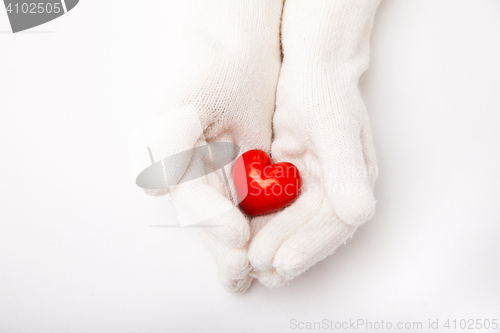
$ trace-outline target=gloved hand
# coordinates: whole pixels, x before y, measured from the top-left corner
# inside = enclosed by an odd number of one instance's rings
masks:
[[[293,204],[274,215],[254,218],[252,222],[252,236],[248,256],[254,270],[251,274],[268,286],[278,286],[297,276],[325,257],[333,253],[336,248],[352,236],[358,226],[372,217],[375,207],[373,187],[377,174],[377,165],[368,116],[358,89],[358,82],[361,75],[367,68],[369,61],[369,37],[378,0],[286,0],[282,19],[282,40],[284,56],[277,91],[276,109],[273,121],[274,139],[271,152],[274,160],[292,162],[299,168],[303,182],[302,192]]]
[[[165,180],[158,179],[158,184],[164,181],[171,186],[165,188],[145,189],[149,194],[162,195],[169,191],[176,206],[200,220],[205,228],[200,228],[201,235],[217,263],[220,282],[229,290],[241,293],[248,288],[252,279],[248,274],[250,269],[245,245],[250,237],[249,222],[246,216],[240,212],[231,181],[231,164],[225,167],[225,176],[220,170],[203,177],[191,177],[212,162],[208,156],[179,153],[214,142],[229,142],[238,145],[242,152],[252,149],[259,149],[269,152],[272,138],[272,117],[275,107],[275,94],[281,62],[280,37],[280,19],[282,11],[282,0],[197,0],[194,5],[195,10],[187,37],[193,56],[191,65],[170,97],[160,116],[144,124],[142,132],[136,132],[132,142],[131,153],[137,175],[153,163],[174,156],[182,157],[170,159],[162,165],[165,170]],[[230,186],[225,183],[226,175]]]

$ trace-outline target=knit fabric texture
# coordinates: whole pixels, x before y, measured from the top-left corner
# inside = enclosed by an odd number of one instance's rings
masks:
[[[228,290],[242,293],[249,287],[254,276],[269,287],[279,286],[294,278],[330,254],[352,236],[358,226],[372,217],[375,207],[373,191],[377,167],[368,116],[358,88],[358,80],[369,64],[369,35],[379,0],[285,0],[201,0],[197,0],[186,36],[192,55],[189,66],[171,94],[159,116],[147,122],[133,134],[131,141],[131,158],[137,175],[156,161],[214,142],[227,142],[237,144],[243,152],[252,149],[260,149],[270,153],[275,162],[292,162],[300,169],[303,183],[302,192],[294,203],[279,212],[250,219],[239,210],[231,178],[231,165],[202,177],[183,182],[200,164],[210,168],[211,159],[183,158],[163,165],[171,186],[143,189],[150,195],[170,194],[177,209],[199,222],[201,236],[216,263],[220,282]]]
[[[258,217],[251,222],[258,231],[251,231],[254,236],[249,247],[249,258],[254,271],[252,275],[268,286],[278,286],[297,276],[332,253],[352,236],[358,226],[371,218],[375,210],[373,188],[377,173],[377,165],[368,116],[358,88],[359,77],[369,66],[369,38],[375,12],[379,1],[369,0],[286,0],[282,21],[282,43],[284,56],[277,91],[276,109],[273,120],[274,137],[272,147],[272,156],[275,160],[292,162],[298,167],[303,178],[303,190],[297,201],[272,217]]]
[[[260,149],[270,153],[272,134],[272,118],[274,111],[277,82],[281,65],[280,32],[280,22],[283,0],[196,0],[193,5],[193,13],[185,33],[191,55],[189,66],[166,99],[166,103],[158,116],[144,124],[131,138],[131,157],[136,175],[151,165],[151,153],[156,161],[213,142],[230,142],[239,146],[242,152],[252,149]],[[181,220],[186,215],[198,221],[202,238],[217,264],[219,279],[226,289],[237,292],[244,292],[252,281],[246,248],[250,235],[249,220],[239,209],[231,179],[231,165],[225,166],[223,175],[221,170],[183,183],[182,178],[197,166],[192,158],[184,158],[171,165],[164,165],[170,177],[166,183],[171,183],[173,178],[180,178],[174,182],[180,184],[161,189],[144,189],[150,195],[163,195],[169,192]],[[176,172],[182,173],[178,177],[174,176]],[[229,187],[225,181],[225,177],[229,180]]]

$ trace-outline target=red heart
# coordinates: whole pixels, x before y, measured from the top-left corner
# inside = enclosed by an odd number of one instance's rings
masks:
[[[301,186],[301,180],[299,172],[296,166],[291,163],[285,162],[273,164],[271,159],[264,151],[258,150],[251,150],[242,154],[235,163],[233,170],[233,179],[237,196],[242,210],[248,215],[252,216],[261,215],[273,212],[282,208],[290,204],[298,196]]]

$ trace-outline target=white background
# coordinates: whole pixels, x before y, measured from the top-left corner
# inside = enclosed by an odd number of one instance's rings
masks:
[[[425,329],[429,320],[438,320],[441,327],[446,319],[500,319],[500,2],[496,0],[383,0],[377,15],[372,40],[372,64],[360,83],[372,122],[380,169],[376,190],[378,203],[376,217],[358,230],[351,242],[296,280],[279,289],[269,290],[256,282],[245,295],[230,294],[218,285],[214,265],[193,228],[155,228],[150,225],[177,224],[169,198],[150,198],[135,186],[129,163],[127,141],[128,131],[158,112],[166,92],[171,88],[187,57],[182,32],[189,6],[180,0],[136,2],[119,0],[94,1],[83,0],[69,14],[25,33],[11,34],[5,10],[0,12],[0,332],[292,332],[290,321],[346,321],[359,319],[388,322],[422,321]]]

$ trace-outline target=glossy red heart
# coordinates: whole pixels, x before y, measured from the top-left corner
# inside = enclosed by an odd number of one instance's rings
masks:
[[[242,154],[237,160],[233,169],[233,179],[237,196],[242,210],[248,215],[252,216],[261,215],[273,212],[282,208],[293,202],[300,192],[301,184],[301,180],[299,171],[296,166],[291,163],[284,162],[273,164],[271,159],[264,151],[258,150],[251,150]]]

